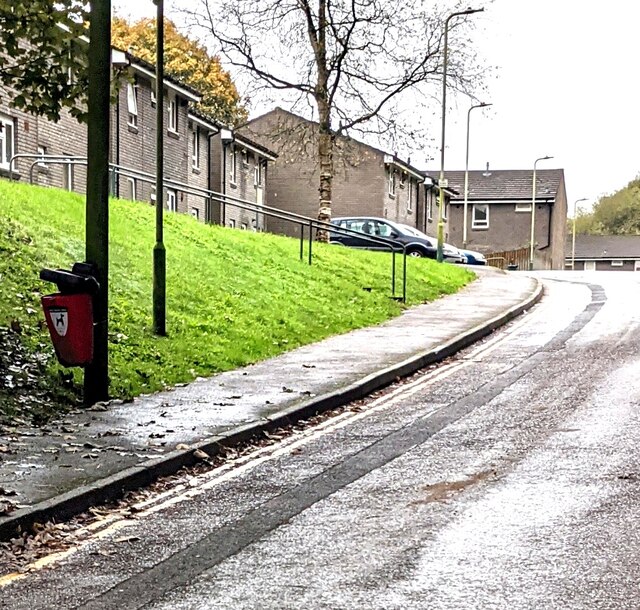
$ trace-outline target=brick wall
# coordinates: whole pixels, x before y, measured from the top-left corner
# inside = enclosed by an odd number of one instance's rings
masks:
[[[279,156],[269,169],[269,178],[266,190],[269,204],[275,207],[316,219],[319,205],[319,170],[317,148],[317,125],[277,109],[252,121],[246,129],[247,135],[276,152]],[[334,174],[332,198],[332,217],[359,215],[386,217],[415,225],[407,211],[407,201],[408,187],[396,189],[395,197],[388,194],[388,174],[384,162],[384,153],[349,138],[338,138],[334,154]],[[300,226],[291,222],[269,218],[265,222],[268,231],[295,236],[300,235]]]

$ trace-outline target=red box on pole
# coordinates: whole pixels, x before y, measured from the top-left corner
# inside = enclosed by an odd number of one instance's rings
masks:
[[[82,293],[78,294],[55,294],[43,296],[41,300],[45,315],[46,321],[58,360],[65,366],[84,366],[91,363],[93,356],[93,314],[92,297],[88,294]]]

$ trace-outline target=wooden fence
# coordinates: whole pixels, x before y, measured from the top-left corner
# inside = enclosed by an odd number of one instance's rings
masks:
[[[529,260],[530,252],[529,248],[522,248],[514,250],[495,252],[486,255],[488,265],[497,267],[501,269],[506,269],[511,268],[513,271],[513,265],[517,265],[517,270],[527,270],[529,267]]]

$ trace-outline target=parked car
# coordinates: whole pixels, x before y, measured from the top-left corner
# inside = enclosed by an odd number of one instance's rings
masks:
[[[475,251],[464,249],[459,250],[465,255],[467,259],[467,263],[473,265],[487,265],[486,257],[482,253]]]
[[[459,249],[452,245],[447,243],[443,243],[443,257],[446,262],[450,262],[463,264],[467,263],[466,256]],[[399,224],[403,229],[418,237],[429,239],[437,246],[437,239],[431,237],[414,227],[403,224]]]
[[[330,231],[330,242],[350,247],[377,250],[390,251],[390,246],[381,241],[377,242],[366,238],[367,235],[376,238],[383,238],[406,246],[407,254],[414,257],[425,257],[435,259],[437,250],[435,240],[425,235],[417,235],[408,227],[383,218],[369,217],[341,217],[332,219],[332,223],[336,226],[363,234],[363,238],[356,234],[349,234]]]

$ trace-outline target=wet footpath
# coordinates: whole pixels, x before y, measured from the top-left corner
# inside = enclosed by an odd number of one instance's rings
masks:
[[[213,455],[221,445],[233,445],[255,435],[355,400],[423,367],[443,359],[478,340],[531,307],[543,295],[539,281],[522,273],[508,273],[488,268],[476,268],[479,278],[459,293],[411,309],[396,318],[378,326],[361,329],[315,343],[250,366],[196,381],[178,388],[138,398],[128,403],[114,401],[68,414],[62,419],[40,428],[20,427],[4,430],[0,437],[0,491],[6,495],[11,510],[0,518],[0,539],[11,537],[19,527],[26,528],[34,523],[68,517],[99,503],[120,497],[125,490],[137,488],[196,461],[198,450]]]

